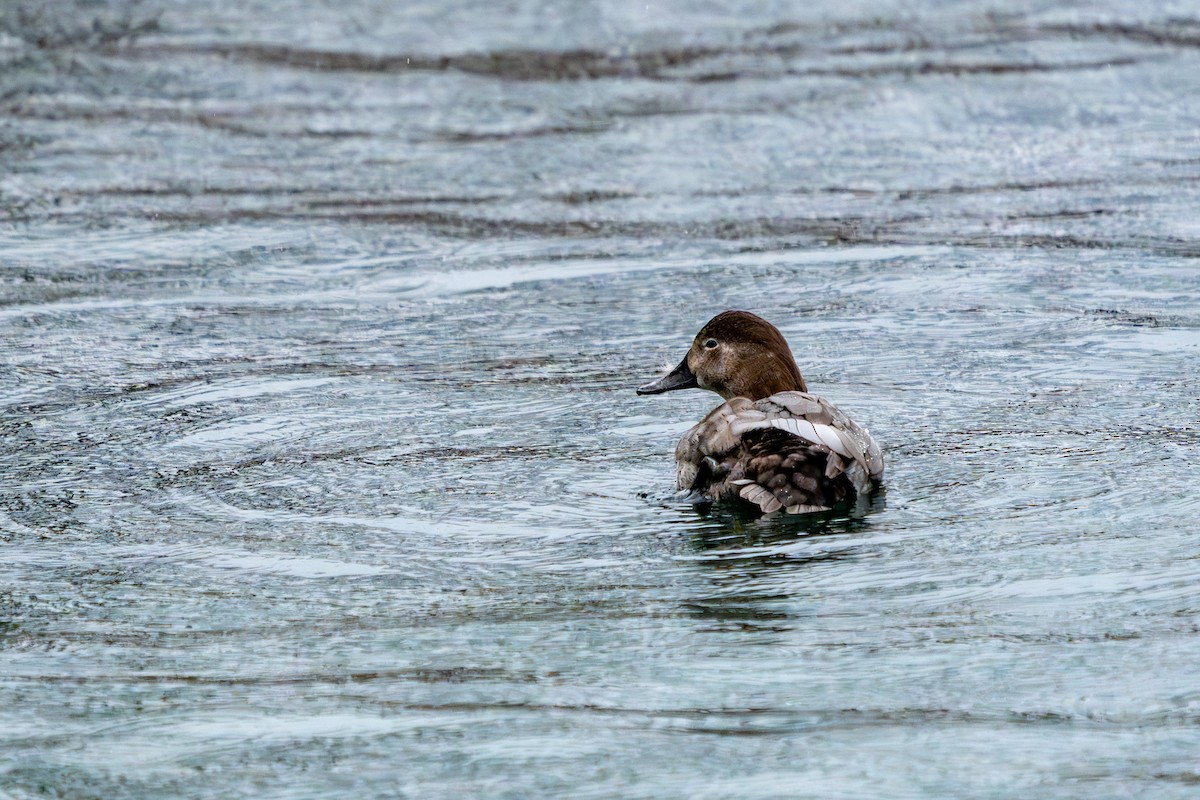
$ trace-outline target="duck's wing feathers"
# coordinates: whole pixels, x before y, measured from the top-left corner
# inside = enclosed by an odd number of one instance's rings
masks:
[[[837,503],[870,491],[875,481],[881,479],[883,468],[881,452],[868,432],[823,398],[800,392],[784,392],[756,402],[738,397],[714,410],[681,441],[677,452],[680,488],[701,491],[715,497],[737,495],[758,505],[765,513],[785,509],[792,513],[826,510]]]
[[[781,392],[754,403],[755,410],[762,412],[768,425],[789,432],[815,444],[821,444],[843,457],[850,459],[861,466],[865,477],[876,482],[882,478],[884,466],[881,451],[867,429],[859,425],[825,398],[802,392]]]

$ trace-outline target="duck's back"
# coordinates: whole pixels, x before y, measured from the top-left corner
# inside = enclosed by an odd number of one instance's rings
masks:
[[[781,509],[796,513],[825,510],[869,493],[883,475],[882,454],[870,434],[825,399],[811,394],[793,391],[779,393],[755,402],[738,396],[716,408],[680,440],[676,450],[679,488],[718,499],[740,495],[767,513]]]

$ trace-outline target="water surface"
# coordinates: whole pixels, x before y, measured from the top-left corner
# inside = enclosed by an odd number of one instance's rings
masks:
[[[0,795],[7,797],[1186,797],[1196,792],[1200,673],[1196,375],[1199,359],[1200,21],[1190,3],[867,3],[567,6],[467,2],[391,9],[372,3],[37,2],[0,13],[0,531]],[[722,308],[750,308],[782,327],[810,384],[870,428],[886,451],[887,487],[865,516],[796,521],[697,509],[672,497],[672,444],[716,399],[699,391],[639,399],[632,389],[681,357],[697,327]]]

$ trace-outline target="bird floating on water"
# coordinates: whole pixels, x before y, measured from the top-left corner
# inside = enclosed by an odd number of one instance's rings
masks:
[[[636,389],[641,396],[688,388],[702,388],[718,393],[725,401],[683,436],[676,447],[677,483],[679,490],[714,500],[739,497],[756,505],[764,514],[782,510],[795,514],[825,511],[867,496],[878,484],[884,472],[881,450],[867,431],[822,397],[810,393],[785,339],[777,328],[759,316],[743,311],[725,311],[708,322],[697,334],[684,360],[666,375]]]

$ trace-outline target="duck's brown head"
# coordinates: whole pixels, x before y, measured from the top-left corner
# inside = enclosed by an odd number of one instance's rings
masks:
[[[711,319],[697,334],[687,355],[675,369],[661,378],[638,388],[638,395],[656,394],[672,390],[697,387],[714,391],[727,400],[737,396],[756,400],[784,391],[807,391],[806,385],[784,338],[777,328],[758,316],[744,311],[726,311]]]

